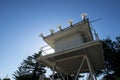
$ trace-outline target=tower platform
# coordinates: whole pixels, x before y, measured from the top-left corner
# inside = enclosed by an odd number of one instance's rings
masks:
[[[62,72],[66,74],[76,74],[76,73],[78,70],[83,59],[87,57],[89,59],[90,63],[92,66],[94,70],[95,71],[104,69],[104,65],[103,54],[100,53],[103,53],[102,46],[102,42],[99,40],[95,41],[91,41],[80,45],[70,49],[63,51],[51,54],[46,55],[39,57],[39,59],[38,60],[42,62],[48,66],[52,68],[54,64],[56,66],[55,68],[56,72],[58,69]],[[86,60],[85,60],[81,68],[80,72],[82,73],[89,72],[89,70],[88,65]]]

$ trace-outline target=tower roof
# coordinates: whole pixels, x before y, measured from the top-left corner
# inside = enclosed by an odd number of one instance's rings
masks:
[[[53,34],[51,34],[43,38],[46,43],[52,47],[54,47],[55,42],[60,39],[73,34],[78,33],[85,33],[86,31],[90,31],[90,29],[89,20],[87,19],[82,21],[81,21],[68,27],[63,29],[60,31],[58,31]],[[92,39],[92,36],[91,37]]]

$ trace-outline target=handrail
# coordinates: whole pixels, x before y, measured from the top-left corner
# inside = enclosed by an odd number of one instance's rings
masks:
[[[46,45],[40,48],[40,49],[42,52],[42,56],[54,53],[55,51],[53,48],[48,45]]]

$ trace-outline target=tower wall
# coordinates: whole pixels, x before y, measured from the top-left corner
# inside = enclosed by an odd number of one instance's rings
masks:
[[[54,48],[56,52],[63,51],[77,46],[83,43],[84,43],[83,39],[79,33],[75,33],[77,34],[73,34],[65,37],[56,41],[55,44],[55,48]]]

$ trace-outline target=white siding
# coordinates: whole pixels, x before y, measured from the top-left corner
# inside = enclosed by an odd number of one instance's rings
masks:
[[[56,41],[55,44],[55,51],[57,52],[69,49],[79,45],[84,42],[83,41],[83,40],[81,36],[79,35],[81,34],[75,34],[73,35],[67,36],[61,39]]]

